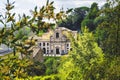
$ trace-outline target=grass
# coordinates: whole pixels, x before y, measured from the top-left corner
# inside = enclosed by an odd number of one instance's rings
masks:
[[[45,62],[48,58],[50,58],[53,59],[51,58],[58,60],[60,59],[60,56],[55,56],[57,57],[51,56],[44,56],[44,58]]]

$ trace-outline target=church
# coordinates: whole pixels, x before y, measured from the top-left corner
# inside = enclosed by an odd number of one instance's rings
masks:
[[[76,39],[77,35],[77,31],[73,31],[64,27],[57,27],[53,30],[50,30],[47,32],[43,34],[41,35],[43,36],[39,36],[35,35],[34,34],[29,37],[30,40],[32,38],[36,40],[36,45],[31,48],[32,49],[29,49],[34,51],[30,54],[29,58],[34,60],[37,61],[43,62],[43,56],[59,56],[67,54],[69,51],[70,49],[71,51],[71,45],[70,41],[67,36],[68,33],[71,33],[74,38]],[[26,56],[22,54],[21,53],[20,58],[24,57]]]
[[[36,37],[37,41],[37,46],[41,49],[43,50],[43,54],[46,55],[64,55],[68,53],[68,52],[71,48],[70,41],[67,37],[64,32],[68,32],[72,33],[74,37],[77,35],[77,31],[73,31],[64,27],[56,27],[55,30],[51,31],[49,31],[46,33],[45,33],[40,37]]]

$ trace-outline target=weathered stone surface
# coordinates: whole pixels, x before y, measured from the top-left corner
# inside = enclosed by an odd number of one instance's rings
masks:
[[[63,32],[69,32],[73,34],[74,36],[75,37],[76,37],[77,31],[73,31],[68,29],[64,27],[55,27],[57,28],[53,31],[50,31],[44,34],[40,37],[36,36],[34,36],[34,40],[35,39],[38,41],[36,43],[38,47],[42,49],[44,54],[47,55],[63,55],[68,53],[68,52],[71,48],[70,44],[70,40],[67,38],[66,33]]]

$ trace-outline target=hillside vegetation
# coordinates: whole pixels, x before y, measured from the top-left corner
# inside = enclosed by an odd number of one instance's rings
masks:
[[[7,0],[7,2],[5,6],[6,11],[4,15],[0,15],[0,22],[4,25],[0,30],[0,44],[5,44],[9,47],[13,49],[13,53],[12,54],[1,57],[0,58],[0,80],[120,80],[120,12],[120,1],[118,0],[107,0],[105,4],[100,8],[98,8],[98,4],[97,3],[93,3],[90,8],[86,7],[81,7],[73,9],[74,10],[70,9],[66,11],[60,11],[59,13],[55,13],[54,11],[55,7],[53,6],[54,2],[49,2],[49,0],[45,3],[47,4],[41,8],[36,7],[31,11],[32,15],[33,16],[28,16],[25,14],[21,15],[23,16],[18,16],[19,20],[18,19],[17,21],[15,17],[16,13],[11,13],[11,10],[15,9],[14,8],[14,2],[9,2],[9,0]],[[35,34],[37,35],[41,35],[41,37],[43,33],[48,31],[49,29],[53,29],[54,24],[48,23],[43,20],[46,19],[54,19],[55,22],[60,26],[64,26],[70,29],[74,30],[78,30],[79,32],[76,39],[74,39],[72,35],[68,34],[70,41],[71,39],[71,44],[72,48],[67,55],[62,56],[58,57],[44,57],[44,61],[42,62],[36,62],[28,58],[24,58],[20,59],[18,54],[20,53],[25,55],[28,56],[31,52],[30,48],[35,45],[35,41],[32,37],[29,41],[28,39],[29,35],[25,32],[24,33],[22,32],[25,27],[28,27],[28,33],[31,31]]]

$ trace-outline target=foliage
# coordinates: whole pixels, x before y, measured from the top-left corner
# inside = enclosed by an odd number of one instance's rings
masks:
[[[100,24],[99,25],[97,30],[96,31],[97,36],[98,38],[98,42],[99,42],[101,47],[104,51],[104,53],[107,53],[115,55],[119,55],[120,51],[120,46],[119,48],[120,44],[120,31],[119,33],[120,29],[120,25],[119,27],[120,23],[120,12],[119,14],[120,6],[120,2],[116,0],[110,1],[112,0],[108,0],[108,6],[104,7],[101,11],[101,15],[106,18],[104,19],[106,20],[102,20],[104,21]]]
[[[51,75],[47,76],[37,76],[25,78],[14,78],[17,80],[60,80],[58,76],[59,75]]]
[[[92,80],[97,80],[95,79],[100,80],[119,80],[120,79],[120,75],[119,72],[120,72],[119,68],[120,66],[119,61],[120,57],[116,56],[106,55],[105,59],[103,60],[105,61],[100,64],[92,67],[91,71],[89,71],[87,76],[90,77],[92,76]]]
[[[90,11],[88,15],[86,17],[90,19],[94,19],[99,15],[97,13],[99,12],[98,5],[98,4],[94,2],[91,6]]]
[[[68,55],[65,55],[61,57],[45,57],[44,63],[28,61],[30,60],[23,58],[21,61],[18,57],[14,56],[14,57],[9,56],[6,58],[0,58],[0,79],[3,80],[11,80],[15,79],[17,80],[22,79],[22,80],[26,79],[35,80],[119,80],[120,78],[120,55],[119,57],[120,49],[119,50],[120,43],[120,39],[119,37],[120,31],[119,27],[120,23],[120,1],[118,0],[106,0],[108,1],[99,11],[97,3],[92,4],[90,9],[86,7],[75,8],[73,12],[66,19],[64,18],[68,15],[65,14],[68,13],[73,9],[71,9],[65,12],[62,9],[59,13],[55,13],[54,10],[53,2],[49,2],[49,0],[47,1],[46,5],[39,9],[35,6],[34,10],[31,10],[32,16],[28,16],[24,14],[22,15],[24,16],[19,16],[19,20],[18,22],[15,18],[15,13],[11,13],[11,11],[14,7],[14,2],[10,4],[9,0],[7,0],[6,9],[5,15],[1,15],[0,18],[0,22],[4,25],[2,29],[0,29],[0,44],[2,43],[7,45],[8,46],[13,49],[14,55],[16,55],[16,53],[20,53],[28,55],[28,53],[29,53],[33,52],[28,50],[35,45],[35,40],[32,38],[28,40],[29,34],[27,34],[31,31],[38,35],[40,35],[50,29],[53,29],[54,24],[51,24],[44,21],[44,19],[48,19],[49,20],[54,19],[56,23],[57,22],[61,21],[59,25],[63,25],[73,29],[78,28],[81,26],[81,33],[78,34],[76,39],[72,38],[70,34],[71,46],[72,48]],[[95,29],[95,33],[89,32]],[[90,30],[90,31],[85,27],[86,25]],[[104,52],[105,54],[103,54],[103,50]],[[113,54],[115,55],[110,55]]]
[[[15,13],[11,13],[11,12],[14,8],[14,3],[16,2],[9,2],[9,0],[7,0],[7,2],[5,6],[5,10],[6,10],[4,15],[0,15],[0,23],[4,24],[3,25],[1,30],[0,28],[0,44],[5,44],[9,47],[13,49],[14,56],[17,54],[15,53],[20,53],[25,55],[28,56],[31,52],[32,54],[31,46],[32,48],[35,44],[36,39],[35,41],[32,36],[29,40],[28,37],[29,37],[28,34],[22,32],[22,28],[23,30],[26,26],[27,27],[33,32],[36,34],[38,34],[40,30],[45,30],[50,29],[51,25],[53,29],[53,25],[55,24],[51,24],[44,21],[44,19],[51,20],[49,19],[53,19],[56,22],[66,17],[66,13],[69,13],[69,10],[65,12],[63,11],[58,12],[60,13],[55,13],[54,10],[55,9],[53,5],[54,2],[49,2],[49,0],[47,0],[46,5],[38,9],[39,8],[35,7],[34,10],[31,10],[32,16],[28,16],[24,14],[22,16],[18,16],[19,20],[16,20],[15,15],[16,17]],[[24,74],[25,70],[30,70],[33,68],[31,67],[26,69],[27,66],[25,65],[28,65],[26,61],[24,61],[24,65],[22,64],[22,60],[20,60],[17,58],[14,59],[14,57],[13,57],[13,61],[11,60],[12,56],[9,61],[8,59],[6,63],[2,60],[1,63],[1,69],[2,69],[2,66],[8,69],[8,70],[5,69],[8,72],[6,73],[2,73],[2,70],[1,71],[1,79],[4,79],[4,76],[8,78],[11,78],[8,76],[12,76],[12,79],[16,77],[21,77],[25,76],[26,78],[26,74]],[[36,70],[42,70],[35,67],[43,67],[41,66],[35,65],[33,69]],[[10,67],[5,65],[9,64],[9,63],[14,65],[16,65],[11,67],[13,68],[8,68]],[[30,63],[29,66],[31,66]],[[4,72],[6,71],[3,70],[3,71]],[[19,62],[14,62],[17,61]],[[13,70],[12,72],[10,71]]]
[[[60,59],[54,58],[50,57],[52,58],[47,58],[44,63],[46,68],[46,72],[45,73],[46,75],[55,74],[58,72],[59,60]]]
[[[45,75],[45,72],[46,68],[44,64],[40,62],[33,62],[33,64],[31,66],[30,64],[26,71],[27,72],[29,76],[40,76]]]
[[[104,21],[106,20],[106,17],[104,16],[99,16],[95,18],[93,24],[94,22],[94,24],[96,27]]]
[[[14,79],[15,77],[18,78],[26,78],[28,75],[26,71],[27,69],[26,68],[30,66],[32,64],[34,64],[32,62],[26,59],[21,60],[16,57],[10,57],[12,58],[0,59],[0,79],[3,80],[5,79],[6,80]]]
[[[87,19],[83,20],[81,24],[82,26],[83,27],[88,26],[91,31],[94,29],[94,24],[92,19]]]
[[[43,32],[44,33],[42,29],[40,32],[39,30],[38,36],[42,36]]]
[[[69,14],[67,18],[63,20],[58,22],[59,27],[60,26],[64,26],[70,29],[75,30],[80,30],[81,27],[80,26],[82,21],[85,17],[89,11],[89,8],[87,7],[80,7],[73,9],[73,10],[70,15]]]
[[[99,22],[96,21],[100,21],[99,18],[97,18],[99,15],[98,16],[99,11],[98,4],[97,3],[93,3],[90,8],[86,7],[81,7],[75,8],[67,18],[62,21],[59,21],[58,24],[60,26],[64,26],[68,28],[73,30],[77,30],[80,31],[81,27],[87,26],[91,31],[95,30],[95,29],[99,23]],[[96,18],[98,19],[96,20],[95,21]]]
[[[98,16],[99,8],[98,9],[98,4],[97,3],[93,3],[91,6],[91,7],[88,13],[84,19],[81,23],[81,27],[83,27],[87,26],[91,32],[92,31],[95,30],[96,27],[94,21]],[[97,23],[97,22],[96,21],[96,23]]]
[[[11,13],[11,10],[15,9],[14,8],[14,3],[16,2],[11,3],[7,0],[6,9],[5,15],[1,15],[0,18],[0,23],[2,23],[4,25],[2,29],[0,31],[0,44],[3,43],[1,44],[6,44],[8,46],[13,49],[14,54],[15,56],[16,52],[20,52],[22,54],[28,55],[27,54],[32,52],[33,51],[29,50],[35,43],[35,39],[33,39],[33,36],[30,40],[26,40],[28,39],[25,34],[24,36],[21,35],[13,35],[21,29],[27,26],[28,27],[29,27],[31,31],[32,31],[36,34],[39,34],[40,29],[41,30],[45,30],[50,29],[51,25],[53,28],[53,24],[48,23],[43,20],[45,19],[49,20],[52,19],[56,22],[61,19],[65,18],[66,14],[67,12],[68,14],[68,11],[64,12],[65,11],[60,11],[59,13],[55,13],[54,10],[55,9],[53,5],[54,2],[49,2],[49,0],[47,1],[46,5],[39,9],[36,7],[35,6],[34,10],[31,10],[32,16],[28,16],[24,14],[22,15],[24,16],[19,16],[19,21],[17,21],[15,17],[15,13]],[[21,34],[20,32],[19,34]]]
[[[107,80],[119,80],[120,78],[120,68],[119,70],[120,66],[120,62],[119,64],[120,58],[120,56],[114,56],[108,55],[110,56],[106,57],[106,60],[103,66],[105,66],[104,69],[105,67],[104,72],[104,77],[105,75],[104,79]],[[106,65],[107,63],[107,67]]]
[[[104,55],[100,47],[98,47],[97,43],[96,43],[92,33],[89,32],[88,29],[84,28],[86,29],[83,29],[83,31],[81,35],[78,35],[77,39],[71,38],[72,47],[72,51],[70,51],[69,55],[64,59],[63,59],[64,61],[61,67],[60,72],[61,76],[62,76],[63,80],[66,79],[70,79],[77,80],[75,79],[81,80],[81,79],[85,80],[87,79],[91,79],[91,77],[88,77],[87,74],[90,70],[91,71],[92,68],[97,65],[102,63],[104,59]],[[65,74],[67,75],[62,75],[64,74]]]
[[[69,80],[70,79],[77,80],[75,79],[79,80],[81,77],[81,75],[78,70],[79,70],[78,66],[75,66],[74,62],[72,60],[69,56],[63,56],[61,59],[61,63],[59,67],[59,75],[61,80]],[[78,79],[78,77],[79,77],[79,78]]]

